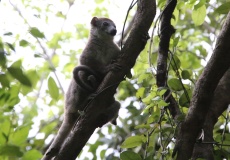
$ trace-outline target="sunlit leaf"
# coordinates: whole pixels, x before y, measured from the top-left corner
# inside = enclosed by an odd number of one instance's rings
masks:
[[[100,153],[100,157],[102,160],[105,156],[106,150],[102,150]]]
[[[176,8],[175,7],[173,14],[173,16],[171,20],[171,23],[173,26],[177,24],[179,17],[179,10]]]
[[[164,87],[160,87],[158,88],[159,96],[163,96],[167,90],[169,88]]]
[[[205,6],[206,0],[199,0],[199,3],[194,6],[194,8],[195,10],[203,6],[204,4]]]
[[[195,25],[198,26],[202,24],[203,24],[204,21],[206,16],[206,9],[205,5],[202,6],[197,9],[194,9],[192,13],[192,18]]]
[[[2,35],[9,36],[14,35],[11,33],[13,32],[7,32]]]
[[[59,90],[56,83],[52,77],[49,77],[48,82],[48,86],[49,92],[52,98],[55,98],[53,99],[58,100],[59,94]]]
[[[20,68],[22,65],[22,60],[21,59],[16,61],[11,65],[11,67],[16,68]]]
[[[146,129],[150,129],[150,125],[148,124],[143,124],[135,126],[135,129],[144,129],[142,128]]]
[[[36,38],[45,38],[44,32],[43,34],[39,29],[35,27],[31,27],[29,30],[29,31],[33,37],[34,36]]]
[[[142,160],[141,156],[138,154],[134,152],[130,151],[125,151],[120,154],[120,159],[123,160]]]
[[[11,75],[12,76],[18,80],[18,81],[24,85],[28,86],[29,87],[33,86],[32,85],[29,79],[23,72],[21,68],[12,67],[12,66],[8,68],[7,69]]]
[[[14,48],[13,44],[7,42],[5,43],[11,50],[15,51],[15,46]]]
[[[145,89],[146,88],[142,87],[138,89],[136,93],[136,97],[141,98],[143,98],[145,90]]]
[[[10,130],[11,124],[10,120],[9,120],[5,118],[4,122],[1,122],[1,135],[3,132],[6,136],[7,135],[9,130]]]
[[[189,4],[193,4],[191,5],[196,4],[194,3],[198,0],[189,0]]]
[[[25,40],[20,40],[19,43],[20,46],[25,47],[29,45],[29,42]]]
[[[10,137],[10,142],[15,145],[21,145],[21,144],[26,142],[28,134],[29,134],[30,126],[25,126],[27,127],[20,128],[14,131],[14,132]]]
[[[65,14],[64,16],[63,13],[60,11],[56,13],[56,16],[61,18],[65,18]]]
[[[142,83],[144,80],[148,79],[149,75],[150,74],[142,74],[138,76],[138,83]]]
[[[142,142],[143,144],[146,140],[145,137],[141,136],[137,136],[139,135],[135,136],[129,137],[122,143],[121,148],[131,148],[136,147],[142,145]]]
[[[153,99],[156,95],[156,93],[155,92],[151,92],[148,96],[142,99],[142,100],[145,104],[149,104],[153,101],[151,100],[155,100]]]
[[[161,101],[157,102],[158,106],[161,107],[168,106],[170,104],[168,103],[167,103],[163,100],[159,100]]]
[[[41,151],[40,153],[38,150],[33,149],[31,150],[30,150],[26,152],[25,153],[22,158],[22,160],[35,160],[43,158],[42,157]]]
[[[149,103],[151,104],[147,105],[147,108],[146,106],[142,112],[143,113],[148,113],[149,111],[149,109],[153,108],[155,105],[155,103]]]
[[[34,70],[28,70],[26,74],[30,81],[32,85],[32,87],[24,86],[24,84],[21,88],[21,92],[24,96],[25,95],[32,91],[33,89],[36,85],[39,80],[40,77],[39,77],[37,72]]]

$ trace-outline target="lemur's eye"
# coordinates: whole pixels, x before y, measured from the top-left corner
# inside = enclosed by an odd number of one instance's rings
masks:
[[[107,22],[103,22],[103,26],[108,26],[110,24]]]

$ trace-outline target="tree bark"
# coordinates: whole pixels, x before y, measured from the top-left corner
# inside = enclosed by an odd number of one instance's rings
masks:
[[[207,114],[210,109],[211,104],[211,100],[213,99],[215,89],[216,89],[217,85],[222,77],[229,67],[230,63],[230,44],[229,46],[230,38],[230,11],[224,25],[217,39],[217,43],[212,56],[196,84],[188,113],[186,117],[179,130],[179,134],[177,138],[176,144],[173,152],[173,156],[177,155],[177,160],[188,160],[192,155],[194,145],[197,137],[199,133],[203,127]]]
[[[99,87],[97,91],[97,95],[93,101],[89,104],[85,113],[75,126],[63,147],[61,149],[57,157],[55,157],[55,160],[64,160],[62,159],[74,160],[78,155],[96,128],[108,122],[101,123],[102,114],[110,104],[109,104],[113,98],[115,92],[118,85],[124,78],[128,71],[134,66],[136,59],[141,51],[144,49],[146,42],[143,41],[143,35],[146,35],[150,27],[155,16],[156,9],[156,5],[154,0],[145,0],[143,1],[138,1],[138,6],[133,26],[121,52],[122,52],[122,56],[118,58],[117,63],[122,66],[122,70],[118,72],[112,72],[112,71],[108,73]]]
[[[210,160],[214,160],[213,148],[213,144],[212,143],[214,142],[213,137],[213,133],[214,125],[215,125],[217,121],[219,116],[227,109],[229,104],[230,104],[230,93],[229,95],[230,87],[230,68],[229,68],[220,81],[215,91],[214,96],[211,103],[210,108],[208,111],[207,116],[205,120],[204,127],[203,126],[204,134],[204,138],[203,142],[199,143],[196,143],[194,149],[192,159],[194,160],[198,158],[202,158]]]
[[[167,83],[168,63],[167,64],[169,49],[169,45],[171,36],[175,33],[175,30],[171,24],[171,21],[172,15],[177,3],[177,0],[168,0],[165,8],[163,12],[162,11],[160,30],[160,39],[158,57],[157,66],[157,70],[156,81],[158,88],[163,87],[167,87]],[[172,95],[169,89],[168,89],[164,95],[164,100],[168,103],[169,103],[168,109],[173,118],[176,119],[181,113],[178,104],[175,99]]]

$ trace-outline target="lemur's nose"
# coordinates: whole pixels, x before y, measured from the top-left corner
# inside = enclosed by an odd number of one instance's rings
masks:
[[[118,30],[115,29],[111,30],[110,34],[113,36],[115,36],[117,32],[117,31]]]

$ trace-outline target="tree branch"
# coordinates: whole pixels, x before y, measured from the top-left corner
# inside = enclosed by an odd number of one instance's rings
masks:
[[[214,96],[211,102],[210,109],[208,110],[207,117],[206,117],[203,130],[204,130],[204,138],[203,142],[214,142],[213,137],[213,132],[214,126],[218,120],[218,117],[227,109],[229,104],[230,104],[230,93],[229,95],[230,87],[230,68],[229,68],[220,81],[215,91]],[[192,159],[203,158],[210,160],[214,160],[213,148],[213,144],[205,144],[199,143],[195,145]]]
[[[163,87],[167,87],[167,71],[168,73],[167,66],[167,62],[169,50],[169,45],[172,34],[174,34],[175,30],[171,24],[171,21],[172,15],[177,3],[177,0],[168,0],[165,8],[162,13],[160,29],[160,39],[158,56],[157,67],[157,73],[156,77],[157,83],[158,88]],[[167,107],[169,110],[173,118],[175,118],[181,114],[177,103],[173,96],[172,95],[169,89],[168,89],[164,95],[164,97],[165,101],[169,103],[169,106]]]
[[[173,156],[177,153],[177,160],[186,160],[191,158],[193,150],[194,145],[196,141],[196,138],[201,130],[204,124],[206,116],[210,107],[211,101],[209,100],[213,99],[214,93],[218,83],[222,77],[229,67],[230,63],[230,44],[229,46],[230,38],[230,11],[224,25],[217,39],[217,43],[212,56],[196,84],[189,110],[184,122],[181,126],[179,130],[179,135],[177,139],[176,145],[174,149]]]
[[[101,122],[102,117],[102,113],[109,107],[112,100],[115,92],[118,85],[124,78],[128,71],[134,66],[136,59],[141,51],[144,49],[146,42],[143,42],[143,37],[148,31],[150,27],[155,16],[156,9],[156,5],[154,0],[146,0],[142,1],[139,1],[137,11],[135,17],[134,24],[130,32],[130,34],[121,52],[121,57],[118,58],[118,64],[124,68],[119,72],[112,72],[112,71],[108,73],[99,87],[97,91],[98,95],[95,98],[89,105],[85,113],[76,125],[63,147],[61,149],[58,156],[54,160],[64,160],[62,159],[74,160],[78,155],[94,131],[98,127],[108,122]]]

